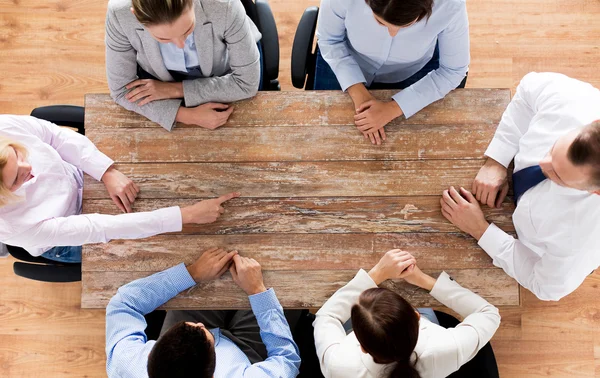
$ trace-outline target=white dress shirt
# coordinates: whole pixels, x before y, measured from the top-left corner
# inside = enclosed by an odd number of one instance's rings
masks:
[[[494,264],[499,267],[542,300],[557,300],[575,290],[593,270],[600,266],[600,196],[589,192],[562,187],[548,179],[524,193],[512,217],[519,240],[502,231],[492,223],[478,243],[493,259]],[[551,149],[558,138],[572,130],[588,124],[600,118],[600,91],[589,84],[555,73],[530,73],[523,78],[515,95],[504,114],[494,137],[485,154],[507,167],[514,157],[515,172],[539,163]]]
[[[83,183],[83,171],[97,180],[101,179],[107,169],[113,164],[112,160],[98,150],[89,139],[71,130],[59,127],[49,122],[28,116],[0,115],[0,135],[22,144],[26,147],[29,155],[27,159],[32,168],[33,178],[23,184],[14,194],[21,197],[19,201],[0,208],[0,243],[22,247],[34,256],[38,256],[54,246],[78,246],[88,243],[107,242],[112,239],[130,239],[147,237],[161,233],[181,231],[182,225],[181,213],[178,207],[167,208],[149,212],[115,215],[88,214],[80,215],[81,211]]]
[[[418,340],[411,361],[417,359],[416,368],[422,378],[439,378],[448,376],[474,357],[481,348],[486,345],[499,327],[500,319],[498,309],[476,294],[462,287],[443,272],[439,277],[431,292],[433,297],[462,316],[465,320],[455,327],[447,329],[431,322],[424,317],[420,317]],[[365,270],[361,269],[353,280],[336,292],[317,313],[314,328],[316,349],[323,374],[326,378],[379,378],[388,365],[375,363],[370,355],[362,352],[358,340],[353,332],[346,335],[343,325],[350,317],[352,306],[358,302],[358,297],[363,291],[377,286]]]
[[[461,83],[467,73],[470,59],[469,25],[465,0],[435,0],[431,17],[399,30],[395,37],[390,36],[387,27],[381,25],[373,18],[373,12],[364,0],[322,0],[319,15],[317,34],[319,48],[324,59],[330,66],[344,91],[349,87],[358,83],[364,83],[368,86],[374,82],[385,83],[395,83],[405,80],[419,71],[431,60],[437,43],[439,42],[439,68],[433,71],[416,83],[393,96],[407,118],[413,115],[426,106],[442,98]]]

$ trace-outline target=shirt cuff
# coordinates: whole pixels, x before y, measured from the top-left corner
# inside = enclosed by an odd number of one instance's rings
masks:
[[[181,263],[181,264],[175,266],[164,271],[167,276],[175,289],[176,289],[178,293],[188,289],[196,285],[196,283],[186,268],[185,264]]]
[[[344,92],[350,87],[356,84],[361,83],[366,84],[366,79],[359,66],[350,66],[340,65],[336,70],[335,74],[340,86]]]
[[[436,281],[430,293],[433,297],[442,303],[447,296],[446,294],[453,285],[458,285],[444,270],[439,276]]]
[[[499,139],[494,138],[488,147],[485,152],[485,156],[493,159],[505,167],[507,167],[516,154],[518,150],[518,148],[504,142]]]
[[[84,167],[87,169],[83,169],[86,173],[98,181],[102,181],[101,180],[104,174],[108,169],[108,168],[114,164],[114,161],[100,151],[96,151],[95,155],[88,164],[88,167]]]
[[[257,314],[276,309],[281,309],[281,306],[277,298],[273,288],[267,289],[267,291],[249,296],[251,307],[254,314]]]
[[[154,214],[161,220],[161,231],[158,233],[176,232],[180,232],[182,229],[182,216],[180,208],[177,205],[172,207],[154,210]]]
[[[507,237],[511,238],[513,237],[507,234],[495,225],[496,224],[491,223],[486,230],[478,242],[478,245],[493,259],[501,253],[504,241]]]
[[[409,118],[425,107],[427,105],[423,105],[417,101],[419,98],[419,94],[409,87],[393,95],[392,99],[397,102],[401,109],[405,118]]]
[[[357,283],[356,284],[356,286],[359,287],[364,288],[364,290],[366,290],[370,288],[376,288],[378,287],[369,274],[364,269],[360,269],[354,278],[351,282]]]

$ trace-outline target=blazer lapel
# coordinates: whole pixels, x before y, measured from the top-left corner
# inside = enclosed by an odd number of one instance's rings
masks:
[[[141,41],[144,48],[144,52],[152,68],[156,74],[158,79],[162,81],[168,82],[174,80],[164,64],[158,43],[150,34],[149,32],[144,29],[136,29]]]
[[[207,19],[202,8],[200,1],[195,1],[195,7],[196,25],[194,31],[194,38],[197,51],[199,58],[199,63],[202,74],[206,77],[210,77],[213,69],[213,33],[212,24]]]

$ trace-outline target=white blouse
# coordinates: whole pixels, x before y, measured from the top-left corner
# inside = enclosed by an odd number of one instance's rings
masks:
[[[38,256],[54,246],[77,246],[89,243],[107,242],[112,239],[131,239],[147,237],[161,233],[182,231],[181,211],[177,206],[149,212],[115,215],[87,214],[81,215],[83,183],[83,171],[99,181],[113,161],[97,149],[89,139],[71,130],[59,127],[49,122],[29,116],[0,115],[0,135],[20,143],[26,147],[29,155],[27,159],[31,165],[33,177],[13,193],[22,198],[19,201],[0,208],[0,243],[22,247],[34,256]]]
[[[462,287],[443,272],[439,277],[431,292],[432,296],[464,318],[463,322],[453,328],[446,329],[421,317],[419,324],[419,334],[412,361],[418,357],[416,368],[422,378],[440,378],[448,376],[474,357],[480,349],[490,341],[500,324],[500,317],[498,309],[476,294]],[[361,269],[353,280],[336,292],[317,313],[314,324],[314,332],[317,353],[323,374],[327,378],[384,378],[384,371],[389,365],[375,363],[370,355],[362,352],[358,341],[353,332],[346,335],[343,325],[350,317],[351,309],[363,291],[377,286],[365,270]]]

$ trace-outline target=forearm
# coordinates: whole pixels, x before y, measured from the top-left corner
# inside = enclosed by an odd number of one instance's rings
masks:
[[[116,239],[135,239],[148,237],[163,233],[182,231],[182,219],[179,207],[172,207],[148,212],[113,215],[93,214],[76,215],[50,219],[27,231],[26,235],[22,235],[21,245],[32,248],[49,247],[64,245],[82,245],[92,243],[104,243]]]
[[[229,74],[219,77],[200,78],[192,80],[184,80],[182,84],[185,103],[186,107],[194,107],[208,102],[229,103],[249,98],[255,96],[258,90],[260,78],[260,62],[257,57],[257,60],[246,67],[241,67]]]

